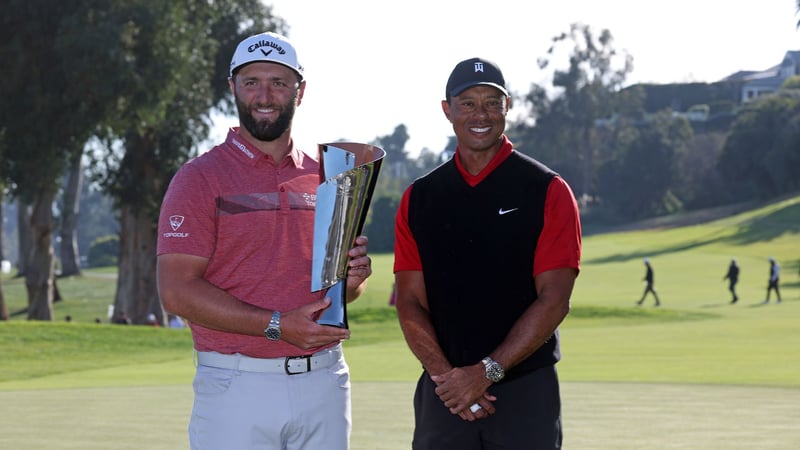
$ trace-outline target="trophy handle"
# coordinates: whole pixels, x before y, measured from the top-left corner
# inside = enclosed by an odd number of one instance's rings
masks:
[[[326,297],[329,297],[331,301],[329,307],[324,310],[317,322],[318,324],[348,329],[346,305],[347,305],[346,296],[346,280],[340,280],[326,291]]]

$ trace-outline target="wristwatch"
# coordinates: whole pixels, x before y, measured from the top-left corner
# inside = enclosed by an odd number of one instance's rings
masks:
[[[264,330],[267,339],[273,341],[277,341],[281,338],[280,319],[280,311],[275,310],[272,315],[271,319],[268,325]]]
[[[486,378],[494,382],[498,382],[504,378],[505,372],[502,366],[488,356],[481,360],[485,367]]]

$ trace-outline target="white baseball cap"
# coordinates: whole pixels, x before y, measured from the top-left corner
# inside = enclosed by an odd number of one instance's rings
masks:
[[[255,62],[269,62],[283,65],[295,71],[299,75],[301,82],[304,78],[303,74],[304,68],[299,64],[296,52],[294,48],[285,36],[271,32],[266,32],[259,34],[250,36],[239,43],[232,58],[230,66],[230,76],[232,76],[236,70],[247,64]]]

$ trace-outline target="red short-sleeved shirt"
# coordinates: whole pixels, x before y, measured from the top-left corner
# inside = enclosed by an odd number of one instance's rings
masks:
[[[311,292],[311,270],[316,189],[319,184],[319,166],[317,161],[294,148],[284,160],[276,162],[250,145],[231,128],[225,142],[184,165],[172,180],[161,207],[158,232],[158,254],[181,253],[204,257],[209,259],[205,279],[245,302],[269,309],[290,310],[321,298],[324,292]],[[271,342],[263,337],[242,335],[214,330],[190,323],[196,350],[238,353],[263,358],[307,354],[316,350],[304,351],[283,341]]]
[[[546,271],[562,268],[574,268],[579,270],[581,251],[581,229],[577,202],[568,184],[562,178],[555,176],[549,184],[545,202],[543,229],[538,241],[534,259],[534,276]],[[403,271],[422,271],[422,265],[416,243],[408,223],[408,210],[410,193],[412,185],[404,192],[395,220],[395,251],[394,272]],[[512,143],[504,135],[504,142],[501,149],[486,168],[476,175],[469,174],[463,167],[458,156],[458,149],[454,158],[459,171],[469,185],[474,186],[482,181],[510,155],[513,149]]]

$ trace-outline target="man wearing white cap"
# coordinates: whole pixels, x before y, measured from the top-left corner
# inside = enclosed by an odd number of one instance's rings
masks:
[[[342,352],[341,341],[350,337],[347,329],[320,325],[315,321],[331,301],[310,289],[316,188],[319,184],[319,163],[295,147],[290,130],[296,108],[301,104],[306,83],[296,51],[285,37],[271,32],[244,38],[231,59],[229,85],[237,106],[241,126],[230,129],[226,141],[184,165],[173,178],[163,202],[159,219],[158,256],[158,285],[164,309],[185,319],[191,328],[198,365],[193,385],[195,400],[188,432],[192,449],[348,449],[351,423],[349,370]],[[347,282],[347,298],[350,302],[361,294],[371,270],[366,237],[359,236],[351,249]]]

